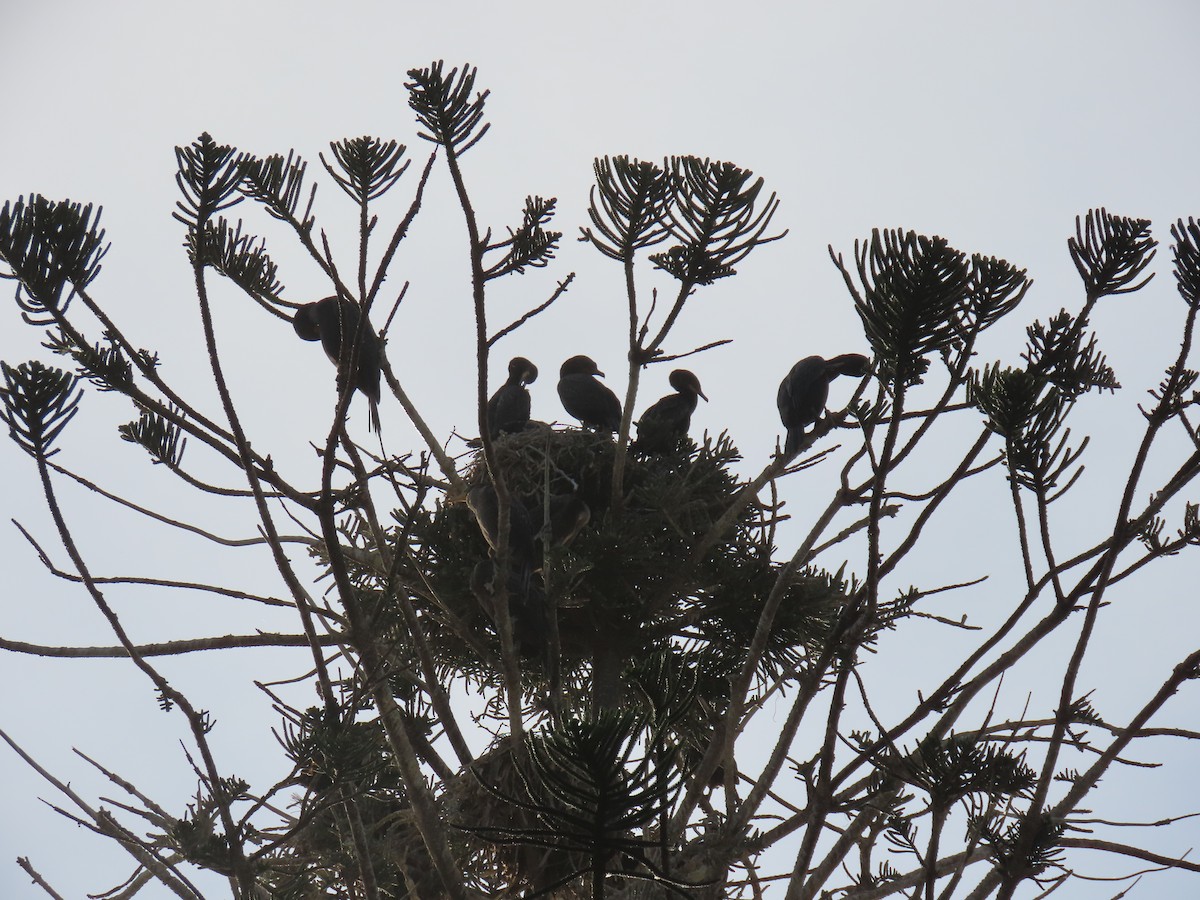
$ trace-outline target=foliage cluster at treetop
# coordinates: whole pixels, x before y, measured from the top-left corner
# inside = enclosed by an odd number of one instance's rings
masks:
[[[1068,247],[1083,284],[1082,303],[1026,327],[1027,342],[1001,363],[978,359],[980,335],[1020,307],[1032,283],[1017,266],[903,229],[875,230],[846,256],[829,248],[861,324],[871,363],[789,453],[778,452],[751,478],[730,434],[690,436],[666,453],[631,450],[644,371],[718,346],[678,347],[674,328],[695,297],[769,251],[778,200],[751,171],[700,157],[597,158],[582,243],[623,268],[628,367],[618,433],[533,422],[519,432],[493,434],[486,415],[494,348],[572,289],[574,272],[558,280],[526,314],[497,326],[488,302],[491,283],[551,267],[563,253],[554,199],[529,195],[512,226],[494,229],[477,220],[463,162],[489,130],[474,68],[411,70],[408,99],[431,155],[412,175],[407,145],[370,136],[334,141],[321,166],[359,213],[358,257],[338,261],[318,221],[317,186],[297,153],[256,158],[204,135],[177,151],[180,222],[219,409],[207,411],[107,314],[98,277],[108,246],[96,207],[30,194],[0,209],[0,253],[22,314],[64,368],[38,360],[3,367],[3,419],[38,476],[61,550],[17,525],[40,558],[101,611],[118,643],[104,650],[0,641],[10,653],[122,656],[145,675],[164,710],[187,720],[195,800],[174,811],[140,792],[135,773],[111,772],[124,801],[90,801],[0,733],[67,801],[68,813],[133,856],[136,873],[106,896],[129,897],[154,882],[184,899],[206,896],[195,872],[218,873],[237,898],[607,897],[968,898],[1038,896],[1072,880],[1095,852],[1141,868],[1200,869],[1178,852],[1142,843],[1090,811],[1098,784],[1149,738],[1168,736],[1194,749],[1198,732],[1157,724],[1166,701],[1200,674],[1200,651],[1136,676],[1142,705],[1128,721],[1112,722],[1090,703],[1079,673],[1101,616],[1157,563],[1200,542],[1195,486],[1200,464],[1192,338],[1200,297],[1200,225],[1182,218],[1170,228],[1182,337],[1143,413],[1145,426],[1123,483],[1091,486],[1109,496],[1109,521],[1089,543],[1053,527],[1050,509],[1081,480],[1087,438],[1070,429],[1079,398],[1120,388],[1090,323],[1099,302],[1146,288],[1157,246],[1149,222],[1094,209],[1079,219]],[[397,251],[420,220],[433,167],[445,167],[465,224],[473,311],[479,439],[462,451],[428,425],[401,367],[383,355],[382,441],[358,443],[347,426],[364,334],[337,349],[337,397],[308,487],[294,483],[248,435],[218,345],[209,284],[222,277],[259,308],[264,326],[287,327],[304,302],[287,294],[264,241],[229,210],[255,208],[308,254],[328,280],[326,293],[352,303],[385,344],[408,283],[393,298]],[[133,418],[117,432],[197,491],[255,505],[258,530],[296,624],[295,630],[151,644],[135,643],[113,598],[132,588],[83,557],[61,484],[104,478],[66,466],[84,386],[128,397]],[[288,645],[308,654],[297,673],[320,697],[310,709],[265,685],[281,718],[242,740],[283,746],[278,782],[255,786],[231,773],[211,745],[211,713],[162,674],[161,656]],[[915,588],[896,573],[962,489],[992,480],[1010,503],[963,527],[1014,530],[1019,590],[991,598],[1005,612],[986,630],[926,612],[926,599],[947,587]],[[938,662],[942,675],[902,708],[872,704],[882,674],[863,662],[932,620],[961,637]],[[1031,673],[1057,697],[1053,706],[1010,710],[994,702],[1002,679],[1023,677],[1035,650],[1054,638],[1073,648],[1055,671]],[[784,508],[779,485],[820,476],[824,504]],[[188,447],[224,462],[237,484],[209,484],[189,472]],[[402,411],[423,445],[399,456],[382,450]],[[149,580],[152,590],[230,593],[232,587]],[[187,513],[138,509],[160,524],[186,525]],[[288,555],[297,542],[308,549],[320,577]],[[779,547],[779,524],[790,515],[796,546]],[[53,874],[20,864],[52,896]],[[556,516],[569,507],[574,527],[558,537]],[[401,185],[412,185],[406,207],[390,206]]]

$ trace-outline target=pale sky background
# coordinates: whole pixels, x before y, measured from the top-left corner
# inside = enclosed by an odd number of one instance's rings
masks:
[[[405,72],[437,59],[477,65],[492,129],[463,163],[480,221],[498,230],[517,222],[525,195],[557,196],[563,242],[554,266],[493,285],[490,317],[499,326],[542,300],[570,270],[579,277],[559,306],[495,349],[493,378],[513,354],[539,363],[533,416],[563,419],[553,388],[559,362],[578,352],[594,356],[623,396],[625,321],[620,269],[580,242],[594,156],[691,154],[729,160],[760,174],[783,201],[774,226],[791,232],[691,301],[668,349],[678,352],[721,337],[735,342],[690,361],[711,400],[693,418],[693,432],[731,430],[750,476],[764,465],[779,433],[774,387],[798,357],[869,349],[826,246],[846,254],[877,225],[945,235],[956,248],[1001,256],[1027,269],[1036,283],[1021,309],[991,335],[980,358],[1018,362],[1025,323],[1080,304],[1081,290],[1065,246],[1076,216],[1095,206],[1155,221],[1158,279],[1142,294],[1103,302],[1093,321],[1124,390],[1083,400],[1079,428],[1094,434],[1084,481],[1056,511],[1064,557],[1110,527],[1117,486],[1143,422],[1135,408],[1173,357],[1184,313],[1169,271],[1169,224],[1200,212],[1199,5],[1189,0],[973,3],[471,3],[153,2],[0,2],[0,83],[4,88],[0,202],[33,192],[101,204],[112,249],[93,292],[136,341],[161,353],[164,376],[216,413],[175,203],[173,148],[204,132],[259,156],[296,148],[321,186],[315,211],[348,269],[357,241],[351,206],[319,169],[330,140],[367,134],[406,142],[414,166],[379,214],[401,216],[431,145],[419,140],[404,88]],[[88,798],[118,796],[70,751],[74,745],[179,811],[195,783],[179,750],[183,717],[158,712],[148,681],[126,661],[48,660],[0,652],[0,727]],[[412,283],[389,345],[390,359],[437,435],[475,432],[464,229],[442,166],[388,286]],[[306,442],[324,435],[333,400],[332,366],[226,284],[214,287],[220,343],[252,443],[302,484],[315,484],[320,472]],[[1081,682],[1110,721],[1124,721],[1200,636],[1194,555],[1183,554],[1114,599]],[[17,518],[65,565],[28,458],[2,441],[0,636],[37,643],[83,645],[116,643],[84,591],[48,575],[7,519]],[[37,802],[61,798],[0,746],[0,898],[42,897],[12,861],[24,855],[68,898],[114,886],[132,870],[127,856]],[[95,572],[215,580],[279,594],[264,549],[216,552],[198,539],[162,530],[60,481],[61,500]],[[1017,564],[1011,514],[999,474],[940,514],[923,551],[892,583],[930,587],[993,573],[984,587],[949,595],[930,609],[979,621],[1010,604]],[[303,650],[159,661],[169,678],[218,720],[213,739],[225,768],[263,786],[284,772],[270,730],[277,721],[250,679],[286,677],[304,669]],[[254,534],[253,510],[195,498],[114,431],[134,416],[122,400],[89,390],[57,460],[129,497],[236,538]],[[208,597],[129,589],[108,592],[137,641],[294,628],[289,617]],[[1164,742],[1134,752],[1172,765],[1106,780],[1104,814],[1134,820],[1200,811],[1196,748]],[[898,702],[907,702],[974,639],[917,625],[891,650]],[[232,212],[265,238],[292,301],[328,294],[315,267],[262,211],[245,204]],[[1021,685],[1005,685],[1009,703],[1052,711],[1071,626]],[[11,364],[50,357],[9,298],[0,307],[0,356]],[[829,486],[809,472],[782,482],[780,492],[798,520]],[[1151,875],[1130,897],[1195,897],[1197,876]],[[1169,704],[1159,724],[1196,727],[1200,696],[1193,682]],[[397,403],[383,400],[384,436],[393,453],[417,445]],[[1170,854],[1200,843],[1200,824],[1143,839]],[[223,484],[242,485],[193,445],[188,468]],[[1056,897],[1111,897],[1121,885],[1075,883]],[[649,369],[639,407],[666,392],[666,370]],[[1095,855],[1078,859],[1089,875],[1110,872]],[[1159,456],[1165,466],[1182,452],[1177,442]],[[648,273],[642,287],[673,284]]]

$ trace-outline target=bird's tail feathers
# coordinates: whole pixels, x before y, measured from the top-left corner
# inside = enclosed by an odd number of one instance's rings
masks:
[[[803,426],[794,427],[788,428],[784,448],[784,454],[789,457],[794,455],[799,452],[805,434]]]

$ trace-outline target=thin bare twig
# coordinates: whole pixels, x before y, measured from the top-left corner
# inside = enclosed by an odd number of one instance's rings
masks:
[[[230,635],[134,645],[131,650],[122,645],[87,647],[75,647],[35,644],[0,638],[0,649],[43,657],[70,658],[118,658],[171,656],[214,650],[272,647],[311,647],[311,640],[305,635],[259,633],[251,635]],[[343,635],[318,635],[315,640],[319,646],[334,646],[345,639]]]
[[[32,865],[27,857],[17,857],[17,864],[30,876],[34,883],[43,889],[48,895],[56,900],[63,900],[60,894],[54,890],[36,870]]]

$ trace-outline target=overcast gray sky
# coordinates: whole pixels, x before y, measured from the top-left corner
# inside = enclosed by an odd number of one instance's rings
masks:
[[[540,301],[569,270],[580,273],[565,300],[495,351],[498,365],[519,352],[541,365],[533,416],[562,419],[552,384],[562,358],[588,352],[611,374],[624,368],[624,305],[619,269],[579,242],[594,156],[691,154],[730,160],[761,175],[782,202],[775,224],[789,236],[752,254],[737,277],[700,291],[673,338],[675,351],[727,336],[735,342],[691,361],[710,399],[693,418],[693,432],[730,430],[756,473],[776,442],[775,385],[797,357],[868,349],[826,245],[846,254],[877,225],[945,235],[957,248],[1007,257],[1037,281],[1014,322],[991,337],[983,355],[1017,362],[1025,322],[1080,303],[1080,288],[1065,247],[1076,216],[1095,206],[1152,220],[1163,243],[1175,218],[1200,214],[1198,5],[1188,0],[972,3],[534,3],[230,2],[0,3],[0,82],[4,87],[0,201],[32,192],[101,204],[112,248],[94,292],[136,340],[162,354],[164,374],[215,409],[175,204],[173,147],[202,133],[259,155],[297,149],[320,181],[318,155],[334,139],[369,134],[405,142],[415,162],[390,211],[399,216],[431,145],[419,140],[403,86],[406,70],[437,60],[478,65],[492,129],[464,164],[480,220],[498,229],[516,221],[525,195],[557,196],[563,241],[557,264],[496,286],[491,317],[501,323]],[[178,750],[182,718],[157,712],[148,683],[125,661],[55,661],[0,653],[0,726],[85,795],[113,795],[69,750],[76,746],[179,808],[194,783]],[[412,281],[388,354],[436,433],[474,431],[465,232],[441,168],[390,286]],[[332,373],[318,352],[223,285],[215,290],[221,344],[252,441],[292,477],[315,484],[318,472],[305,442],[322,433],[332,402]],[[1183,322],[1164,247],[1149,291],[1103,304],[1094,321],[1124,390],[1085,409],[1096,434],[1080,499],[1065,503],[1063,528],[1086,545],[1093,519],[1111,522],[1113,480],[1124,470],[1141,420],[1134,407],[1157,382]],[[0,747],[0,897],[41,896],[11,861],[24,854],[68,897],[116,884],[131,867],[118,853],[36,801],[58,799],[6,747]],[[1166,669],[1197,642],[1196,561],[1184,555],[1110,618],[1102,636],[1112,644],[1084,672],[1100,707],[1120,719],[1142,695],[1123,693],[1133,671]],[[63,484],[63,495],[87,555],[101,572],[214,577],[276,591],[261,549],[221,555],[178,533],[148,532],[138,519]],[[280,652],[165,663],[167,675],[218,719],[214,740],[238,773],[261,785],[280,775],[267,704],[248,679],[300,671],[297,653]],[[186,506],[191,519],[233,537],[253,534],[252,511],[195,499],[116,435],[111,423],[133,418],[118,398],[90,394],[63,442],[62,462],[160,510]],[[113,638],[83,592],[49,577],[12,526],[1,538],[0,636],[37,643],[108,644]],[[132,591],[113,594],[137,641],[289,627],[288,618],[220,601]],[[1011,538],[1011,510],[963,509],[930,538],[943,544],[937,569],[903,575],[930,586],[992,572],[983,544]],[[1194,756],[1164,744],[1170,775],[1145,774],[1118,808],[1129,817],[1200,810]],[[0,443],[3,519],[18,518],[62,560],[27,457]],[[274,224],[244,205],[280,267],[289,300],[313,299],[328,293],[316,269]],[[0,307],[0,356],[10,363],[49,356],[10,300]],[[326,180],[316,210],[344,261],[354,252],[353,210]],[[416,445],[397,404],[383,401],[390,450]],[[1194,896],[1196,882],[1160,876],[1131,896]],[[1195,723],[1200,701],[1192,685],[1167,708],[1175,724]],[[644,402],[665,392],[665,372],[656,367],[642,380]],[[1200,826],[1183,827],[1165,849],[1178,853],[1200,840]],[[801,515],[805,487],[795,478],[781,489]],[[946,633],[931,629],[921,657],[936,659]],[[234,474],[194,455],[200,469],[229,484]],[[964,612],[956,598],[938,611]]]

